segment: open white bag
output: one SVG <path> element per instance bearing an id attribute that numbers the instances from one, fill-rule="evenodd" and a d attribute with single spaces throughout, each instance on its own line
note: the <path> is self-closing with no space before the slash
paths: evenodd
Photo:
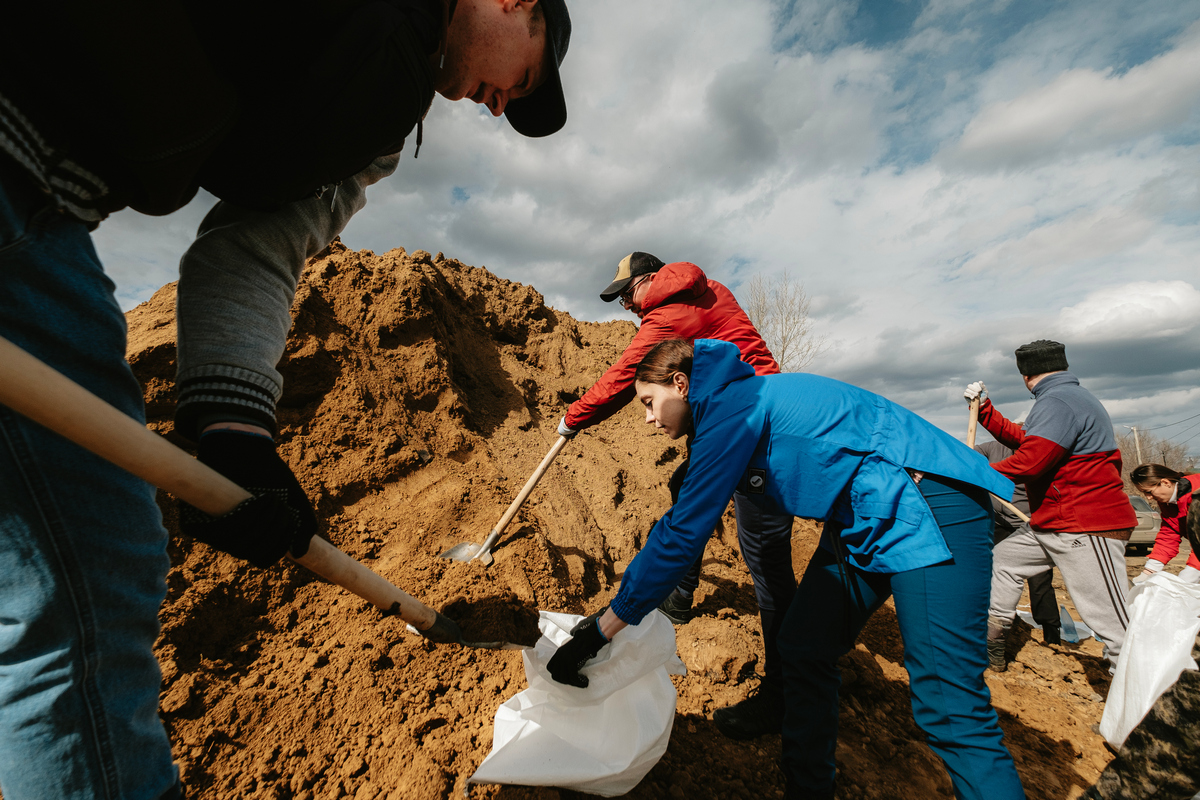
<path id="1" fill-rule="evenodd" d="M 495 783 L 562 787 L 604 796 L 616 796 L 628 793 L 661 758 L 668 744 L 676 707 L 676 690 L 668 674 L 687 674 L 676 653 L 674 627 L 664 615 L 652 612 L 638 625 L 625 628 L 581 672 L 590 679 L 586 689 L 556 683 L 545 666 L 558 647 L 570 638 L 570 629 L 583 617 L 541 611 L 539 626 L 543 635 L 533 649 L 522 652 L 528 687 L 496 710 L 491 752 L 467 783 Z"/>
<path id="2" fill-rule="evenodd" d="M 1130 620 L 1100 726 L 1100 732 L 1110 744 L 1119 748 L 1129 734 L 1144 717 L 1161 694 L 1172 686 L 1184 669 L 1198 669 L 1191 653 L 1200 624 L 1200 585 L 1186 584 L 1173 574 L 1160 572 L 1131 590 L 1129 604 Z"/>

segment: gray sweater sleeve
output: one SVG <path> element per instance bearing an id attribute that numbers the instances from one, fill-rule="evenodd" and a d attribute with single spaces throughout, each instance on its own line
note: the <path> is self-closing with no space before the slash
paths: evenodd
<path id="1" fill-rule="evenodd" d="M 275 368 L 284 351 L 291 320 L 290 311 L 298 280 L 306 261 L 327 246 L 366 203 L 366 188 L 395 171 L 399 160 L 399 153 L 375 159 L 368 167 L 320 196 L 297 201 L 271 212 L 255 212 L 220 201 L 203 220 L 196 239 L 182 257 L 177 294 L 177 388 L 176 429 L 193 440 L 198 437 L 201 424 L 222 421 L 248 422 L 275 431 L 275 406 L 282 392 L 282 377 Z"/>

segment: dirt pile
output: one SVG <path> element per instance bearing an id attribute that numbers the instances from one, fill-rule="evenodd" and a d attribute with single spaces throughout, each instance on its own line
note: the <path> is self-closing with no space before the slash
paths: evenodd
<path id="1" fill-rule="evenodd" d="M 353 253 L 336 244 L 309 266 L 296 297 L 294 326 L 280 367 L 287 385 L 279 407 L 280 451 L 315 502 L 328 539 L 411 593 L 462 622 L 468 639 L 529 640 L 537 608 L 590 613 L 612 597 L 622 572 L 669 501 L 665 481 L 682 456 L 679 445 L 653 433 L 632 406 L 569 444 L 502 538 L 492 568 L 442 561 L 436 554 L 456 543 L 483 539 L 553 442 L 560 414 L 618 357 L 636 329 L 629 322 L 585 323 L 547 307 L 537 291 L 428 252 Z M 292 565 L 259 571 L 175 534 L 158 653 L 165 672 L 161 710 L 191 797 L 391 800 L 456 795 L 491 747 L 491 720 L 498 705 L 524 687 L 520 653 L 431 646 L 364 602 Z M 754 595 L 738 554 L 731 515 L 708 549 L 696 620 L 678 629 L 679 651 L 691 674 L 677 680 L 680 705 L 669 751 L 631 797 L 779 797 L 778 736 L 742 744 L 722 738 L 711 721 L 712 710 L 745 697 L 762 651 Z M 1070 798 L 1095 778 L 1108 756 L 1089 726 L 1100 718 L 1105 676 L 1094 653 L 1051 651 L 1024 640 L 1017 670 L 989 679 L 1030 798 Z M 842 798 L 950 798 L 949 782 L 912 723 L 896 621 L 885 607 L 846 660 L 839 759 Z M 129 313 L 131 362 L 145 388 L 152 427 L 170 437 L 174 368 L 173 285 Z M 515 787 L 477 787 L 476 797 L 553 798 L 571 793 Z M 795 565 L 802 570 L 818 539 L 814 523 L 797 522 Z M 168 527 L 176 533 L 173 509 L 163 502 Z"/>

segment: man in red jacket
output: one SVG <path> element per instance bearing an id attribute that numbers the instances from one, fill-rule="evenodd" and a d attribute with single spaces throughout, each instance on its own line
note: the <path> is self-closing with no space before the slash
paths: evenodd
<path id="1" fill-rule="evenodd" d="M 657 342 L 674 338 L 709 338 L 731 342 L 739 348 L 741 359 L 753 367 L 757 375 L 777 374 L 781 370 L 751 321 L 726 287 L 710 279 L 696 265 L 686 262 L 665 263 L 649 253 L 634 252 L 620 261 L 614 281 L 600 294 L 605 303 L 620 298 L 622 305 L 642 319 L 639 331 L 622 355 L 582 397 L 570 405 L 557 432 L 572 438 L 578 431 L 597 424 L 612 416 L 635 397 L 634 372 L 644 356 Z M 781 731 L 783 712 L 782 668 L 777 645 L 778 630 L 796 588 L 791 563 L 792 516 L 766 512 L 740 491 L 734 495 L 739 544 L 755 586 L 763 632 L 765 655 L 764 678 L 744 701 L 713 713 L 718 728 L 727 737 L 743 740 Z M 698 587 L 702 556 L 672 595 L 659 607 L 676 625 L 690 620 L 693 591 Z M 669 480 L 673 501 L 687 469 L 686 458 Z"/>
<path id="2" fill-rule="evenodd" d="M 987 644 L 991 669 L 1006 670 L 1005 643 L 1007 629 L 1011 626 L 1024 582 L 1054 565 L 1059 567 L 1067 588 L 1084 622 L 1095 631 L 1115 668 L 1129 619 L 1126 604 L 1128 585 L 1123 548 L 1138 520 L 1121 483 L 1121 458 L 1109 416 L 1098 400 L 1069 372 L 1063 344 L 1042 339 L 1016 349 L 1016 364 L 1035 400 L 1023 429 L 1004 418 L 984 396 L 986 388 L 980 381 L 969 385 L 963 395 L 969 401 L 982 398 L 979 420 L 995 439 L 1015 451 L 1012 456 L 991 465 L 1011 480 L 1026 485 L 1032 514 L 1030 524 L 995 546 Z"/>

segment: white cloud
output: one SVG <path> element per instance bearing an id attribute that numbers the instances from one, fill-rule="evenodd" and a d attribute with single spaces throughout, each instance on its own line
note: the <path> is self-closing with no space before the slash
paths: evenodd
<path id="1" fill-rule="evenodd" d="M 1184 280 L 1137 282 L 1107 287 L 1089 293 L 1080 303 L 1063 309 L 1059 314 L 1058 329 L 1063 337 L 1076 341 L 1102 342 L 1127 339 L 1148 340 L 1186 335 L 1190 332 L 1200 333 L 1200 291 Z"/>
<path id="2" fill-rule="evenodd" d="M 1037 227 L 1022 236 L 1008 239 L 970 258 L 962 269 L 975 273 L 1002 270 L 1016 276 L 1023 276 L 1029 270 L 1067 270 L 1082 261 L 1089 261 L 1127 250 L 1144 241 L 1157 230 L 1156 222 L 1128 209 L 1106 207 L 1082 210 L 1054 222 Z"/>
<path id="3" fill-rule="evenodd" d="M 1077 153 L 1121 143 L 1177 126 L 1192 116 L 1200 103 L 1200 26 L 1194 26 L 1174 49 L 1120 74 L 1112 66 L 1099 70 L 1083 68 L 1065 70 L 1049 83 L 1010 100 L 993 102 L 982 109 L 967 125 L 960 140 L 947 154 L 954 163 L 979 168 L 1014 167 L 1042 161 L 1056 155 Z"/>
<path id="4" fill-rule="evenodd" d="M 1191 414 L 1180 413 L 1200 406 L 1200 388 L 1178 389 L 1133 397 L 1107 400 L 1104 405 L 1115 423 L 1126 420 L 1136 421 L 1145 419 L 1166 420 L 1175 421 Z M 1170 431 L 1166 431 L 1168 436 L 1172 435 Z"/>

